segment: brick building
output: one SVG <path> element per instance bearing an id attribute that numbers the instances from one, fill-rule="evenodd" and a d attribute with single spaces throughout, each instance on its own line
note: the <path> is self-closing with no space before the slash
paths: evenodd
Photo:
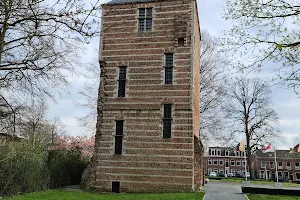
<path id="1" fill-rule="evenodd" d="M 278 169 L 278 176 L 280 179 L 291 180 L 300 181 L 300 153 L 297 149 L 297 145 L 294 149 L 288 150 L 276 150 L 277 163 Z M 254 158 L 255 158 L 254 163 L 254 167 L 257 177 L 263 179 L 270 179 L 274 180 L 276 179 L 275 172 L 275 167 L 274 152 L 264 153 L 261 152 L 263 151 L 257 151 Z"/>
<path id="2" fill-rule="evenodd" d="M 102 24 L 100 44 L 100 57 L 101 78 L 99 92 L 98 112 L 96 141 L 96 167 L 94 188 L 103 191 L 124 192 L 179 191 L 197 191 L 201 189 L 203 180 L 202 163 L 203 148 L 199 139 L 199 98 L 200 76 L 199 72 L 200 38 L 200 32 L 196 0 L 113 0 L 106 4 L 102 5 Z"/>
<path id="3" fill-rule="evenodd" d="M 235 152 L 233 148 L 227 147 L 210 147 L 205 157 L 204 168 L 205 173 L 208 174 L 213 171 L 219 174 L 224 174 L 233 173 L 234 177 L 237 174 L 244 174 L 245 170 L 244 152 Z M 279 179 L 289 180 L 300 181 L 300 145 L 296 145 L 295 147 L 289 150 L 276 150 L 278 171 L 278 175 Z M 276 180 L 275 172 L 276 174 L 275 165 L 274 152 L 262 153 L 262 150 L 257 150 L 253 155 L 251 161 L 253 171 L 254 169 L 254 174 L 255 178 L 259 179 Z"/>
<path id="4" fill-rule="evenodd" d="M 235 177 L 237 174 L 244 175 L 245 175 L 245 163 L 244 152 L 236 152 L 235 153 L 234 148 L 226 147 L 209 147 L 207 155 L 205 158 L 204 167 L 205 165 L 205 173 L 208 174 L 213 171 L 217 173 L 218 175 L 221 174 L 227 175 L 228 173 L 232 173 Z"/>

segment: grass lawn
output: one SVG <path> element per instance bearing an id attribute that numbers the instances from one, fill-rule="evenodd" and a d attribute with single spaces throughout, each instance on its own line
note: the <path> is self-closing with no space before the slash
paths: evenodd
<path id="1" fill-rule="evenodd" d="M 144 193 L 110 194 L 91 193 L 85 192 L 75 192 L 59 190 L 49 190 L 49 191 L 33 193 L 28 194 L 9 198 L 4 198 L 4 200 L 136 200 L 192 200 L 202 200 L 205 193 Z"/>
<path id="2" fill-rule="evenodd" d="M 243 181 L 243 179 L 231 178 L 226 178 L 228 179 L 224 179 L 220 180 L 220 182 L 224 182 L 237 183 L 242 183 Z M 274 182 L 270 181 L 269 181 L 253 180 L 251 181 L 250 182 L 250 183 L 255 184 L 265 184 L 274 185 Z M 300 184 L 290 183 L 285 182 L 281 184 L 283 185 L 281 186 L 288 187 L 300 187 Z M 212 181 L 214 181 L 213 179 Z"/>
<path id="3" fill-rule="evenodd" d="M 247 196 L 249 199 L 250 200 L 300 200 L 300 197 L 298 196 L 288 196 L 270 195 L 254 194 L 247 194 Z"/>

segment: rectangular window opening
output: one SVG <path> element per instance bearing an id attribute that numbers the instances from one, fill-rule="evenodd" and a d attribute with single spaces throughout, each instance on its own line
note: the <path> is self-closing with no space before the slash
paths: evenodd
<path id="1" fill-rule="evenodd" d="M 114 181 L 112 183 L 112 192 L 115 193 L 120 193 L 120 182 Z"/>
<path id="2" fill-rule="evenodd" d="M 262 168 L 266 168 L 266 161 L 261 161 L 261 166 Z"/>
<path id="3" fill-rule="evenodd" d="M 116 121 L 116 126 L 115 143 L 115 153 L 116 155 L 120 155 L 122 154 L 123 138 L 123 128 L 124 122 L 123 120 L 120 120 Z"/>
<path id="4" fill-rule="evenodd" d="M 178 38 L 178 46 L 180 47 L 184 47 L 185 45 L 185 38 Z"/>
<path id="5" fill-rule="evenodd" d="M 139 8 L 138 28 L 139 32 L 147 32 L 152 30 L 152 8 Z"/>
<path id="6" fill-rule="evenodd" d="M 212 165 L 212 159 L 208 159 L 208 165 Z"/>
<path id="7" fill-rule="evenodd" d="M 172 104 L 164 104 L 164 108 L 163 123 L 163 138 L 171 138 L 171 134 L 172 118 Z"/>
<path id="8" fill-rule="evenodd" d="M 218 160 L 216 159 L 214 159 L 213 162 L 214 165 L 218 165 Z"/>
<path id="9" fill-rule="evenodd" d="M 165 84 L 172 84 L 173 82 L 173 53 L 169 53 L 165 54 Z"/>
<path id="10" fill-rule="evenodd" d="M 118 87 L 118 97 L 125 97 L 126 83 L 126 67 L 124 66 L 120 67 L 119 68 L 119 72 Z"/>
<path id="11" fill-rule="evenodd" d="M 230 166 L 231 164 L 231 166 L 235 166 L 235 160 L 231 160 Z"/>

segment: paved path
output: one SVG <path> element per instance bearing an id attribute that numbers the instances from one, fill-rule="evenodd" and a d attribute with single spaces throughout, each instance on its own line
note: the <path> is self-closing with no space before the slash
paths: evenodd
<path id="1" fill-rule="evenodd" d="M 247 200 L 243 193 L 241 191 L 241 185 L 237 184 L 227 183 L 209 182 L 211 183 L 206 184 L 204 188 L 204 190 L 206 193 L 205 199 L 203 200 Z"/>

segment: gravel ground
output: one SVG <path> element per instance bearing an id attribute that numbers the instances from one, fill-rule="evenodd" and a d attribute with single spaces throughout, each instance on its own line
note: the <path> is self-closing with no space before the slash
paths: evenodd
<path id="1" fill-rule="evenodd" d="M 243 193 L 241 191 L 241 184 L 225 183 L 209 182 L 211 183 L 206 184 L 204 188 L 204 190 L 206 193 L 205 199 L 203 200 L 247 200 Z"/>

